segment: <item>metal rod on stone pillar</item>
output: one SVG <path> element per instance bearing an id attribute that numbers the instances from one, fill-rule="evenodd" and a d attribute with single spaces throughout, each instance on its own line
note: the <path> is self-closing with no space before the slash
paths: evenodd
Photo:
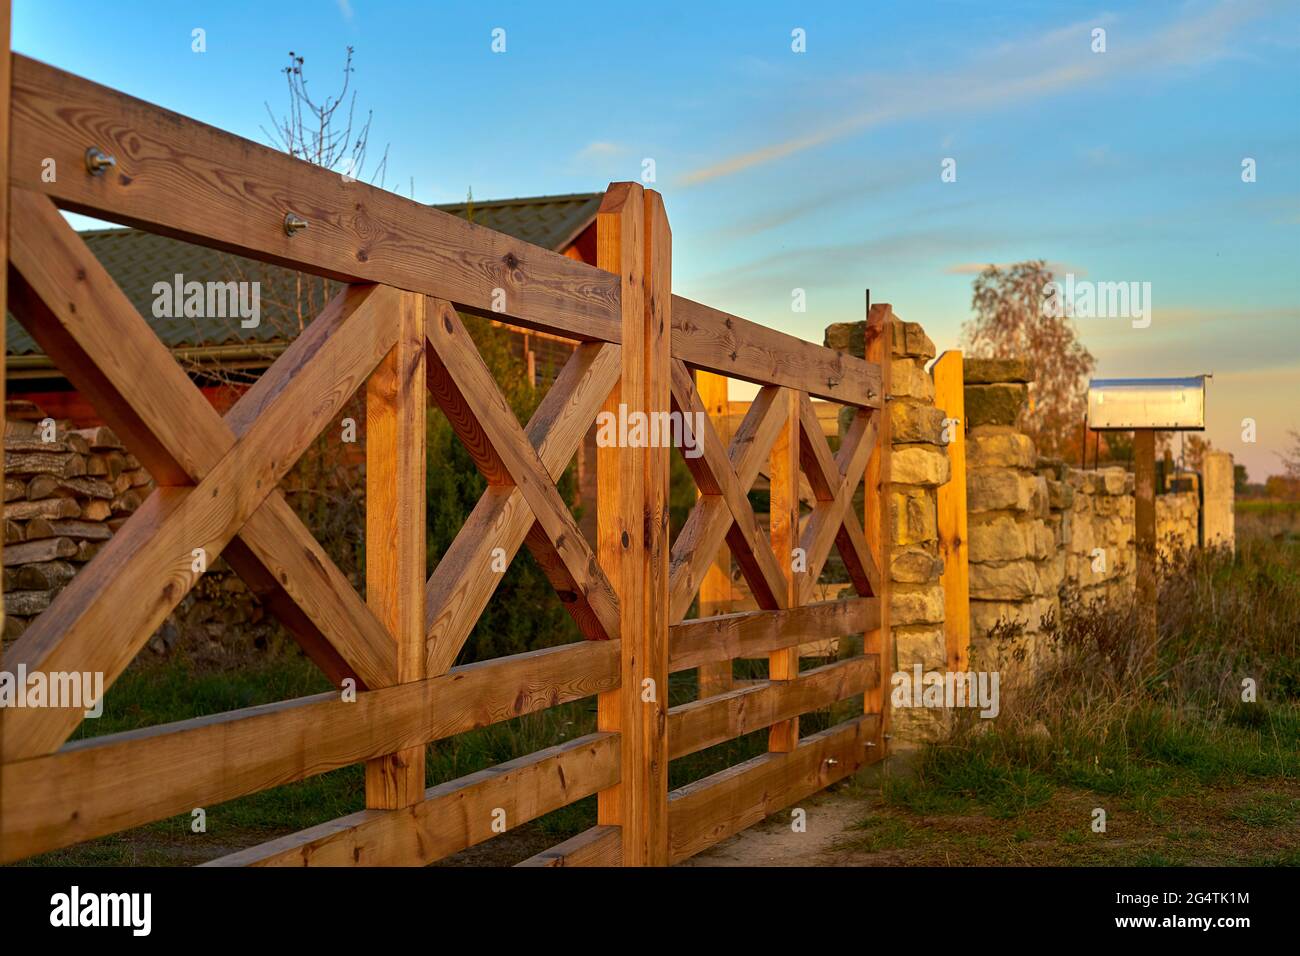
<path id="1" fill-rule="evenodd" d="M 1157 610 L 1157 566 L 1155 496 L 1155 429 L 1135 429 L 1134 435 L 1135 477 L 1135 520 L 1137 621 L 1142 648 L 1142 670 L 1147 673 L 1155 661 Z"/>

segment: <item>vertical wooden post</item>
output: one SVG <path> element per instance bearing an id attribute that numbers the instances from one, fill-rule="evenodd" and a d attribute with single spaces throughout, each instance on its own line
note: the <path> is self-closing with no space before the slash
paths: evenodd
<path id="1" fill-rule="evenodd" d="M 940 556 L 945 565 L 940 581 L 944 592 L 946 653 L 949 671 L 962 672 L 968 670 L 970 633 L 969 580 L 963 357 L 961 351 L 946 351 L 936 361 L 932 370 L 935 387 L 935 406 L 944 410 L 946 422 L 947 450 L 950 463 L 950 481 L 937 489 L 937 519 Z"/>
<path id="2" fill-rule="evenodd" d="M 366 390 L 366 602 L 397 641 L 398 684 L 419 680 L 425 676 L 424 603 L 426 551 L 425 468 L 425 411 L 427 394 L 425 320 L 428 308 L 426 296 L 413 293 L 401 294 L 398 341 L 368 379 Z M 373 809 L 399 809 L 422 800 L 425 787 L 425 746 L 419 745 L 366 762 L 366 807 Z"/>
<path id="3" fill-rule="evenodd" d="M 866 468 L 863 524 L 866 541 L 880 571 L 879 627 L 866 633 L 864 640 L 864 654 L 877 655 L 879 663 L 879 682 L 864 693 L 864 712 L 880 714 L 876 751 L 877 758 L 883 759 L 888 753 L 890 718 L 888 703 L 888 689 L 896 664 L 890 618 L 890 559 L 893 530 L 890 525 L 890 456 L 892 436 L 890 416 L 893 327 L 892 306 L 883 303 L 869 306 L 865 339 L 865 357 L 868 362 L 880 364 L 882 405 L 875 413 L 878 423 L 877 448 Z"/>
<path id="4" fill-rule="evenodd" d="M 598 795 L 598 823 L 621 826 L 624 866 L 660 866 L 668 864 L 667 768 L 668 644 L 668 483 L 671 447 L 598 448 L 598 556 L 620 599 L 621 685 L 618 691 L 601 695 L 598 705 L 598 727 L 620 733 L 621 769 L 619 785 Z M 670 411 L 670 360 L 671 238 L 661 196 L 634 183 L 614 183 L 606 193 L 597 216 L 597 265 L 621 276 L 622 338 L 622 376 L 605 410 L 653 416 Z"/>
<path id="5" fill-rule="evenodd" d="M 729 547 L 724 544 L 719 550 L 716 560 L 707 571 L 699 592 L 699 616 L 706 617 L 732 611 L 733 591 L 731 576 L 731 556 Z M 697 388 L 701 401 L 724 445 L 729 445 L 732 438 L 729 403 L 728 379 L 724 376 L 698 370 L 695 374 Z M 733 662 L 728 660 L 703 665 L 698 668 L 698 697 L 702 699 L 724 693 L 733 688 Z"/>
<path id="6" fill-rule="evenodd" d="M 1157 567 L 1155 496 L 1155 431 L 1151 429 L 1138 429 L 1134 431 L 1135 487 L 1136 600 L 1139 635 L 1142 645 L 1143 657 L 1142 666 L 1144 671 L 1154 665 L 1157 627 Z"/>
<path id="7" fill-rule="evenodd" d="M 794 550 L 799 544 L 799 490 L 800 420 L 799 415 L 800 393 L 793 389 L 783 389 L 777 400 L 784 405 L 785 422 L 769 454 L 770 480 L 770 536 L 774 554 L 785 580 L 787 607 L 797 606 L 802 592 L 803 575 L 795 571 Z M 769 681 L 785 681 L 797 679 L 799 672 L 799 647 L 798 642 L 790 647 L 780 649 L 769 654 Z M 799 718 L 794 717 L 771 726 L 769 730 L 769 752 L 791 752 L 797 747 L 799 732 Z"/>

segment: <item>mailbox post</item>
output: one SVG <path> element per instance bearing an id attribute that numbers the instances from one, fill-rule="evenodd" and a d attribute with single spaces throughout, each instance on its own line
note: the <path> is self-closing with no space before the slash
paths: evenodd
<path id="1" fill-rule="evenodd" d="M 1207 375 L 1186 378 L 1091 380 L 1088 392 L 1088 426 L 1097 431 L 1134 431 L 1134 443 L 1136 587 L 1137 619 L 1143 646 L 1142 671 L 1148 671 L 1155 661 L 1157 629 L 1157 572 L 1155 435 L 1157 431 L 1203 431 L 1205 418 L 1205 382 Z"/>

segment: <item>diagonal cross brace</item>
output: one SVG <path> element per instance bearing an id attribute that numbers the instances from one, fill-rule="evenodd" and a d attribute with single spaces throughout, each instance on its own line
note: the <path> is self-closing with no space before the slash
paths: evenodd
<path id="1" fill-rule="evenodd" d="M 618 599 L 546 468 L 496 384 L 453 305 L 443 300 L 434 300 L 426 330 L 428 340 L 427 367 L 430 390 L 490 486 L 517 486 L 534 517 L 535 526 L 526 541 L 589 639 L 614 639 L 619 633 Z"/>
<path id="2" fill-rule="evenodd" d="M 107 350 L 101 363 L 82 370 L 97 394 L 123 397 L 125 434 L 148 437 L 140 451 L 158 463 L 164 480 L 184 479 L 188 467 L 203 476 L 196 487 L 161 486 L 12 647 L 5 666 L 25 665 L 29 671 L 100 671 L 110 684 L 198 579 L 192 565 L 198 548 L 210 563 L 265 505 L 274 520 L 259 526 L 266 539 L 250 534 L 249 552 L 290 550 L 274 544 L 276 535 L 301 526 L 276 491 L 276 483 L 390 348 L 395 338 L 396 291 L 371 287 L 350 289 L 333 302 L 230 413 L 241 432 L 207 446 L 221 420 L 170 358 L 138 314 L 114 308 L 111 328 L 99 315 L 115 288 L 94 270 L 97 263 L 46 199 L 12 190 L 25 227 L 12 252 L 15 274 L 23 280 L 19 299 L 55 325 L 36 322 L 37 332 L 68 353 L 102 341 Z M 81 720 L 81 709 L 15 710 L 4 724 L 6 760 L 50 752 L 63 743 Z M 329 608 L 328 585 L 295 580 L 300 595 L 323 599 L 316 609 Z M 315 564 L 314 578 L 330 575 L 310 551 L 283 564 Z M 170 369 L 176 369 L 185 388 L 169 387 Z M 52 291 L 53 309 L 37 291 Z M 288 575 L 278 568 L 280 586 L 288 586 Z M 154 346 L 165 356 L 165 364 L 157 364 Z M 383 646 L 392 647 L 385 631 Z"/>
<path id="3" fill-rule="evenodd" d="M 670 605 L 672 622 L 680 621 L 686 614 L 724 536 L 761 608 L 772 609 L 787 607 L 785 578 L 748 500 L 747 493 L 776 440 L 786 416 L 780 399 L 785 390 L 773 386 L 761 390 L 738 430 L 730 449 L 725 449 L 705 411 L 689 369 L 680 361 L 672 362 L 672 395 L 674 408 L 691 422 L 702 421 L 702 434 L 694 436 L 703 454 L 693 458 L 684 455 L 701 495 L 673 546 L 670 567 Z"/>

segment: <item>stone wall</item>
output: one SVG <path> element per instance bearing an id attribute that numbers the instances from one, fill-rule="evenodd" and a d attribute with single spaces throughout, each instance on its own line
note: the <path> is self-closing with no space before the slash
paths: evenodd
<path id="1" fill-rule="evenodd" d="M 1003 668 L 1010 660 L 1035 661 L 1040 651 L 1042 632 L 1059 613 L 1058 590 L 1064 573 L 1061 522 L 1052 520 L 1051 504 L 1069 501 L 1070 489 L 1058 476 L 1041 470 L 1033 440 L 1019 431 L 1016 424 L 1027 397 L 1031 371 L 1024 360 L 965 359 L 964 364 L 967 446 L 967 489 L 972 669 Z"/>
<path id="2" fill-rule="evenodd" d="M 885 681 L 895 668 L 909 671 L 919 662 L 924 670 L 946 670 L 945 615 L 943 591 L 939 581 L 944 567 L 939 555 L 937 521 L 937 488 L 950 479 L 950 462 L 942 440 L 944 412 L 934 406 L 935 386 L 925 367 L 935 356 L 935 347 L 919 324 L 895 320 L 891 354 L 891 492 L 889 518 L 892 543 L 888 570 L 891 584 L 890 614 L 897 659 L 886 667 Z M 905 745 L 924 736 L 941 711 L 910 709 L 895 712 L 893 722 L 894 743 Z M 864 322 L 835 324 L 826 329 L 825 345 L 864 357 Z"/>

